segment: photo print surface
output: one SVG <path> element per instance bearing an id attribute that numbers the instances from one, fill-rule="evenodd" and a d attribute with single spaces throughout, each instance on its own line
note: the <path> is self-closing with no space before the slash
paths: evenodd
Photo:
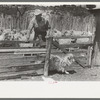
<path id="1" fill-rule="evenodd" d="M 92 5 L 94 4 L 76 4 L 78 3 L 72 4 L 58 4 L 56 3 L 52 5 L 53 4 L 34 4 L 36 3 L 28 4 L 18 4 L 14 3 L 16 4 L 0 4 L 0 81 L 8 80 L 17 81 L 46 81 L 50 82 L 61 81 L 99 81 L 100 79 L 100 72 L 99 74 L 100 66 L 100 53 L 99 51 L 100 47 L 99 42 L 100 42 L 99 38 L 100 28 L 99 29 L 100 23 L 100 5 L 98 4 Z"/>

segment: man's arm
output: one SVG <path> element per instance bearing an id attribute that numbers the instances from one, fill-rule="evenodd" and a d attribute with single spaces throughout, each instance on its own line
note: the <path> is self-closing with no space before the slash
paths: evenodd
<path id="1" fill-rule="evenodd" d="M 49 23 L 49 21 L 47 21 L 46 25 L 47 23 L 47 29 L 51 29 L 51 27 Z"/>
<path id="2" fill-rule="evenodd" d="M 29 41 L 30 35 L 31 34 L 33 27 L 34 29 L 35 23 L 35 18 L 32 18 L 32 19 L 29 24 L 28 29 L 28 34 L 27 32 L 28 37 L 27 37 Z"/>

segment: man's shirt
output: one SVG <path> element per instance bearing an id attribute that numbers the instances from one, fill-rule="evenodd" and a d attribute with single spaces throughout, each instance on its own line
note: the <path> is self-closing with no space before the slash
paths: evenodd
<path id="1" fill-rule="evenodd" d="M 30 22 L 28 29 L 28 30 L 32 30 L 34 27 L 34 30 L 43 31 L 47 31 L 50 27 L 49 22 L 42 17 L 42 20 L 38 22 L 36 19 L 37 18 L 33 18 Z"/>

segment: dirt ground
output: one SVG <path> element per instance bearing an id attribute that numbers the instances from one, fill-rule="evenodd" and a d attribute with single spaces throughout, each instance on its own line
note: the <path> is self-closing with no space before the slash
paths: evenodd
<path id="1" fill-rule="evenodd" d="M 45 79 L 48 79 L 46 80 L 43 79 L 43 75 L 41 76 L 42 75 L 38 76 L 23 77 L 20 79 L 12 79 L 14 80 L 10 79 L 13 81 L 47 81 L 49 78 L 49 81 L 53 81 L 51 80 L 58 81 L 100 81 L 100 66 L 96 67 L 89 68 L 75 67 L 70 69 L 72 70 L 69 70 L 69 73 L 71 74 L 67 75 L 63 73 L 50 73 L 49 77 Z"/>
<path id="2" fill-rule="evenodd" d="M 80 67 L 81 68 L 76 68 L 74 69 L 75 73 L 73 72 L 72 74 L 66 75 L 61 75 L 57 74 L 52 76 L 52 78 L 58 81 L 100 81 L 100 67 L 86 68 L 85 69 Z"/>

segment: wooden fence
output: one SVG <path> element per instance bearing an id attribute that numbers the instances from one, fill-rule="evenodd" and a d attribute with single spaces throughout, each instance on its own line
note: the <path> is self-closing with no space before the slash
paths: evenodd
<path id="1" fill-rule="evenodd" d="M 53 42 L 53 37 L 47 36 L 47 48 L 46 57 L 44 69 L 44 75 L 47 76 L 48 76 L 48 69 L 50 66 L 50 62 L 49 64 L 50 59 L 50 55 L 53 54 L 59 55 L 60 53 L 69 54 L 67 53 L 72 53 L 74 56 L 75 62 L 84 68 L 87 67 L 91 67 L 91 63 L 92 57 L 91 59 L 92 55 L 92 49 L 93 45 L 92 36 L 73 36 L 75 37 L 71 36 L 65 37 L 66 36 L 58 38 L 56 36 L 56 39 L 67 39 L 71 38 L 69 39 L 74 38 L 74 39 L 83 38 L 89 38 L 89 40 L 86 44 L 85 42 L 83 43 L 73 43 L 69 44 L 59 45 L 59 43 L 58 43 L 54 41 Z M 52 45 L 61 50 L 62 51 L 56 50 L 57 51 L 53 50 L 52 52 Z M 67 51 L 66 48 L 71 48 L 69 47 L 74 48 L 74 51 Z M 80 53 L 85 53 L 86 56 L 82 57 L 84 56 L 80 56 L 79 57 Z M 79 49 L 75 50 L 75 47 L 81 47 L 82 48 L 83 46 L 83 49 Z M 85 58 L 85 60 L 79 59 L 81 58 Z M 78 56 L 77 56 L 74 54 L 78 53 Z M 85 50 L 84 48 L 85 45 Z"/>
<path id="2" fill-rule="evenodd" d="M 47 37 L 46 48 L 39 48 L 31 47 L 33 48 L 28 48 L 10 47 L 4 47 L 0 48 L 0 80 L 8 79 L 13 78 L 19 78 L 24 75 L 31 75 L 31 76 L 35 75 L 39 75 L 44 74 L 44 76 L 48 76 L 48 73 L 49 69 L 48 69 L 50 65 L 49 63 L 50 59 L 50 55 L 52 54 L 69 53 L 75 54 L 76 53 L 82 53 L 82 52 L 86 53 L 85 59 L 86 57 L 85 64 L 81 61 L 80 60 L 80 56 L 79 58 L 75 57 L 75 61 L 81 66 L 84 68 L 87 66 L 91 66 L 91 54 L 92 50 L 91 48 L 92 46 L 91 37 L 86 37 L 91 39 L 90 40 L 88 43 L 79 44 L 75 43 L 70 45 L 64 45 L 62 46 L 57 43 L 53 41 L 53 37 Z M 86 46 L 87 46 L 87 49 L 81 49 L 77 51 L 69 51 L 71 52 L 66 51 L 66 48 L 73 47 L 79 47 Z M 13 42 L 14 43 L 18 45 L 19 42 L 23 43 L 25 42 L 17 41 L 3 41 L 0 43 L 7 43 L 9 44 Z M 87 38 L 85 37 L 75 37 L 69 36 L 71 37 L 60 37 L 63 38 Z M 61 51 L 55 49 L 53 48 L 52 50 L 52 46 L 54 46 L 60 49 Z M 42 69 L 42 72 L 40 73 L 38 73 L 38 69 L 39 70 Z M 36 62 L 38 61 L 43 61 L 40 63 Z"/>

